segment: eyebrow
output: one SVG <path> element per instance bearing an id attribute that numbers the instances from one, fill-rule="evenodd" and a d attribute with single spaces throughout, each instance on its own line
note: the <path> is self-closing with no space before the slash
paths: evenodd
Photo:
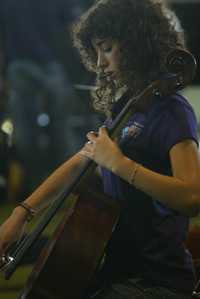
<path id="1" fill-rule="evenodd" d="M 102 39 L 94 43 L 98 46 L 101 46 L 102 44 L 109 41 L 108 39 Z"/>
<path id="2" fill-rule="evenodd" d="M 103 39 L 95 43 L 99 46 L 102 45 L 105 41 L 106 43 L 106 39 Z"/>

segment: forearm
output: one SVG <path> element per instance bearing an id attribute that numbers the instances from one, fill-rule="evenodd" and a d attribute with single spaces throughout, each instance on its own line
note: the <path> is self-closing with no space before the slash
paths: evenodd
<path id="1" fill-rule="evenodd" d="M 70 159 L 64 163 L 58 168 L 28 197 L 24 202 L 28 204 L 29 206 L 37 211 L 41 210 L 45 206 L 51 201 L 53 200 L 60 194 L 64 191 L 64 189 L 71 185 L 75 179 L 80 173 L 86 162 L 87 162 L 87 158 L 83 157 L 78 153 Z"/>
<path id="2" fill-rule="evenodd" d="M 12 213 L 0 227 L 0 256 L 7 251 L 11 243 L 19 237 L 23 231 L 23 228 L 27 220 L 29 220 L 32 213 L 32 208 L 36 212 L 42 208 L 46 207 L 49 201 L 54 199 L 70 185 L 81 172 L 88 159 L 84 157 L 78 153 L 69 160 L 63 164 L 42 184 L 23 202 L 23 206 L 18 205 L 13 211 Z"/>
<path id="3" fill-rule="evenodd" d="M 135 175 L 134 181 L 130 182 L 137 164 L 133 161 L 124 156 L 112 168 L 113 172 L 122 178 L 130 183 L 133 183 L 136 188 L 144 192 L 153 198 L 155 198 L 169 207 L 179 211 L 190 216 L 192 216 L 198 213 L 200 197 L 200 193 L 199 188 L 194 186 L 190 183 L 183 180 L 177 178 L 159 174 L 144 167 L 140 165 Z"/>

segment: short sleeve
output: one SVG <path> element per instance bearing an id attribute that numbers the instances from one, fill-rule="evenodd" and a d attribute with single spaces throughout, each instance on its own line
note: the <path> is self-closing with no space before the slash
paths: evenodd
<path id="1" fill-rule="evenodd" d="M 191 139 L 195 141 L 198 146 L 198 143 L 197 120 L 195 114 L 191 105 L 181 96 L 177 94 L 177 96 L 172 97 L 166 101 L 165 110 L 160 118 L 159 125 L 157 128 L 157 146 L 160 153 L 164 157 L 168 154 L 170 150 L 174 145 L 187 139 Z"/>

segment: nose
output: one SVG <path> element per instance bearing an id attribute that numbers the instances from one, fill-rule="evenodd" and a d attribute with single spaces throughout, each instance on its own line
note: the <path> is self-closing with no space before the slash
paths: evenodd
<path id="1" fill-rule="evenodd" d="M 98 52 L 97 63 L 97 68 L 99 68 L 104 69 L 108 64 L 108 63 L 104 54 L 100 51 Z"/>

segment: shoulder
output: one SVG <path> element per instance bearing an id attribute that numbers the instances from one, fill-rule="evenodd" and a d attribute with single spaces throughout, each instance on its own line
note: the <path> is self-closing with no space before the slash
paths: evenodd
<path id="1" fill-rule="evenodd" d="M 193 109 L 191 105 L 184 96 L 180 94 L 176 94 L 171 96 L 166 97 L 157 102 L 153 110 L 151 117 L 153 130 L 152 139 L 159 149 L 161 151 L 166 154 L 176 144 L 185 140 L 189 139 L 195 141 L 198 145 L 197 120 Z M 151 120 L 149 123 L 151 127 Z"/>
<path id="2" fill-rule="evenodd" d="M 177 94 L 170 97 L 166 100 L 166 107 L 167 105 L 165 112 L 167 118 L 170 122 L 169 121 L 169 126 L 171 121 L 173 126 L 174 125 L 175 125 L 184 131 L 184 129 L 186 130 L 190 128 L 192 132 L 197 130 L 197 121 L 195 113 L 193 108 L 186 98 L 180 94 Z"/>
<path id="3" fill-rule="evenodd" d="M 186 111 L 191 112 L 195 115 L 194 110 L 192 106 L 189 102 L 188 99 L 181 94 L 179 93 L 176 94 L 168 97 L 167 97 L 166 101 L 168 104 L 168 102 L 170 103 L 169 107 L 171 108 L 169 109 L 180 109 L 186 112 Z"/>
<path id="4" fill-rule="evenodd" d="M 195 115 L 193 108 L 189 102 L 186 97 L 179 93 L 176 93 L 176 94 L 168 96 L 162 98 L 157 101 L 153 108 L 153 110 L 161 111 L 164 113 L 175 112 L 179 110 L 182 111 L 180 110 L 187 112 L 187 111 L 192 113 Z"/>
<path id="5" fill-rule="evenodd" d="M 196 126 L 197 125 L 197 121 L 196 116 L 194 110 L 192 106 L 186 98 L 182 95 L 177 93 L 173 95 L 165 97 L 162 98 L 155 103 L 150 114 L 150 118 L 155 118 L 159 124 L 166 123 L 169 127 L 171 123 L 171 122 L 176 123 L 177 126 L 180 121 L 180 124 L 187 123 L 192 123 Z"/>

